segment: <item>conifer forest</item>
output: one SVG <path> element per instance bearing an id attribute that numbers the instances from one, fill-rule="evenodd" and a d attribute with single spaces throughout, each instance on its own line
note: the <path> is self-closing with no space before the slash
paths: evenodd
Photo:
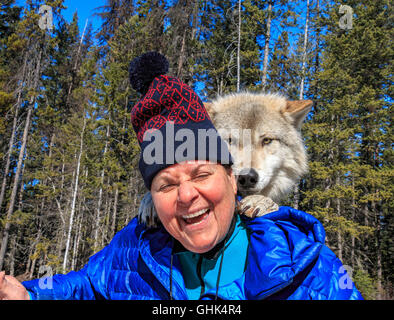
<path id="1" fill-rule="evenodd" d="M 180 78 L 198 92 L 203 101 L 209 101 L 220 95 L 240 91 L 283 93 L 290 99 L 311 99 L 315 103 L 302 129 L 309 159 L 309 172 L 283 203 L 314 215 L 325 227 L 327 244 L 343 262 L 365 299 L 394 299 L 394 190 L 392 109 L 393 93 L 393 3 L 388 0 L 114 0 L 98 1 L 92 12 L 102 24 L 94 30 L 90 21 L 79 21 L 77 10 L 70 22 L 64 18 L 65 0 L 23 0 L 0 0 L 0 269 L 23 280 L 38 278 L 49 272 L 62 273 L 81 269 L 92 255 L 104 247 L 138 212 L 139 203 L 146 191 L 138 169 L 139 147 L 130 122 L 130 111 L 140 96 L 129 86 L 128 65 L 133 58 L 147 51 L 160 51 L 170 62 L 170 74 Z M 51 7 L 51 20 L 43 20 L 42 5 Z"/>

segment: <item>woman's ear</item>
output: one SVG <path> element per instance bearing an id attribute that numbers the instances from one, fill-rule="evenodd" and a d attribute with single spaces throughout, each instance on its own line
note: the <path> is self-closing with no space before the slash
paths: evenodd
<path id="1" fill-rule="evenodd" d="M 233 189 L 235 196 L 237 193 L 237 182 L 235 176 L 233 172 L 231 172 L 232 182 Z"/>

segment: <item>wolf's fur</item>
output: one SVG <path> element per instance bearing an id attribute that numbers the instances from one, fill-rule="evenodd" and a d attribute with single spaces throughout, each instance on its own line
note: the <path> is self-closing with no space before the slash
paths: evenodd
<path id="1" fill-rule="evenodd" d="M 256 216 L 255 208 L 260 209 L 259 216 L 275 210 L 279 207 L 272 201 L 278 201 L 292 189 L 303 174 L 307 172 L 307 157 L 300 132 L 301 124 L 312 107 L 312 101 L 308 100 L 290 101 L 281 95 L 271 94 L 257 94 L 245 92 L 220 97 L 211 103 L 204 104 L 213 122 L 219 133 L 226 132 L 232 133 L 221 137 L 229 142 L 231 137 L 230 151 L 235 159 L 234 171 L 237 179 L 239 193 L 245 197 L 241 204 L 241 212 L 243 208 L 253 207 L 253 210 L 244 210 L 248 216 Z M 141 203 L 139 210 L 139 221 L 145 223 L 149 227 L 157 226 L 158 220 L 149 191 Z M 249 138 L 244 139 L 244 132 L 250 132 Z"/>

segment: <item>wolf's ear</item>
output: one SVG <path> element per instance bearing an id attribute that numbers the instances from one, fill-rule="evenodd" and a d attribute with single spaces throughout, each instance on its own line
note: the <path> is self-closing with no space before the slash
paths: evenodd
<path id="1" fill-rule="evenodd" d="M 285 114 L 289 115 L 293 122 L 293 125 L 298 129 L 300 129 L 304 120 L 311 109 L 313 104 L 313 100 L 287 100 L 286 102 L 286 106 L 282 111 L 283 114 Z"/>
<path id="2" fill-rule="evenodd" d="M 203 102 L 204 106 L 208 113 L 210 118 L 212 119 L 214 116 L 216 112 L 215 112 L 213 108 L 213 104 L 210 102 Z"/>

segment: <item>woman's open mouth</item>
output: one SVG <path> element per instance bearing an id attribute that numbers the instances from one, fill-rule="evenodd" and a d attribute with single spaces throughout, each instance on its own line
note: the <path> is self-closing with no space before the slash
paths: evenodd
<path id="1" fill-rule="evenodd" d="M 185 223 L 189 225 L 195 225 L 199 224 L 204 221 L 208 217 L 210 210 L 209 208 L 205 208 L 194 213 L 187 215 L 183 215 L 182 218 Z"/>

